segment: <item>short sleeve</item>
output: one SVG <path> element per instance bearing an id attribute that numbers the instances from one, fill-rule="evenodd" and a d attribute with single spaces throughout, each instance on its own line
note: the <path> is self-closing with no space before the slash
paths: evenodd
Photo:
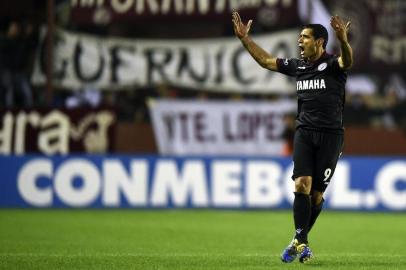
<path id="1" fill-rule="evenodd" d="M 299 60 L 294 58 L 277 58 L 276 64 L 277 63 L 278 72 L 290 76 L 296 76 L 296 74 L 298 63 Z"/>

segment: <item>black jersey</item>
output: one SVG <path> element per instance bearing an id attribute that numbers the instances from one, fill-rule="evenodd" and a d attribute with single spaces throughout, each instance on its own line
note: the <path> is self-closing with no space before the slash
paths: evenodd
<path id="1" fill-rule="evenodd" d="M 302 59 L 277 59 L 278 72 L 291 76 L 296 77 L 296 87 L 298 98 L 298 111 L 296 121 L 296 128 L 302 127 L 319 130 L 324 130 L 339 133 L 343 133 L 343 110 L 345 99 L 345 86 L 347 75 L 339 66 L 337 57 L 325 53 L 316 62 L 309 62 Z"/>

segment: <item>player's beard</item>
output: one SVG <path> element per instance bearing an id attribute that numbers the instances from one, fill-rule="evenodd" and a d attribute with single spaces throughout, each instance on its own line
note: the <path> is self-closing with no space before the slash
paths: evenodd
<path id="1" fill-rule="evenodd" d="M 303 47 L 303 50 L 300 51 L 300 54 L 301 58 L 305 60 L 305 61 L 309 61 L 311 58 L 317 54 L 317 49 L 315 47 L 311 47 L 310 46 L 306 47 Z"/>

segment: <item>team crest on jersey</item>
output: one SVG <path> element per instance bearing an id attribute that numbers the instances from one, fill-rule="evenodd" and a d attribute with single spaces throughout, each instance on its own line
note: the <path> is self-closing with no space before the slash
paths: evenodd
<path id="1" fill-rule="evenodd" d="M 327 65 L 327 63 L 323 62 L 325 63 L 321 63 L 318 67 L 318 70 L 320 71 L 324 71 L 322 70 L 326 69 Z"/>

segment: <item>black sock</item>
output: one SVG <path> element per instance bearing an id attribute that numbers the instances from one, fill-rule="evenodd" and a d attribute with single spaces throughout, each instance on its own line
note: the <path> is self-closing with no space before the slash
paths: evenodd
<path id="1" fill-rule="evenodd" d="M 296 232 L 295 238 L 301 243 L 307 243 L 308 226 L 309 224 L 311 212 L 311 205 L 310 196 L 306 194 L 302 193 L 294 192 L 295 196 L 293 205 L 294 219 L 295 226 Z"/>
<path id="2" fill-rule="evenodd" d="M 323 205 L 324 201 L 323 197 L 321 201 L 318 205 L 312 205 L 311 210 L 311 214 L 309 223 L 308 232 L 310 232 L 310 231 L 313 226 L 319 215 L 322 210 Z"/>

